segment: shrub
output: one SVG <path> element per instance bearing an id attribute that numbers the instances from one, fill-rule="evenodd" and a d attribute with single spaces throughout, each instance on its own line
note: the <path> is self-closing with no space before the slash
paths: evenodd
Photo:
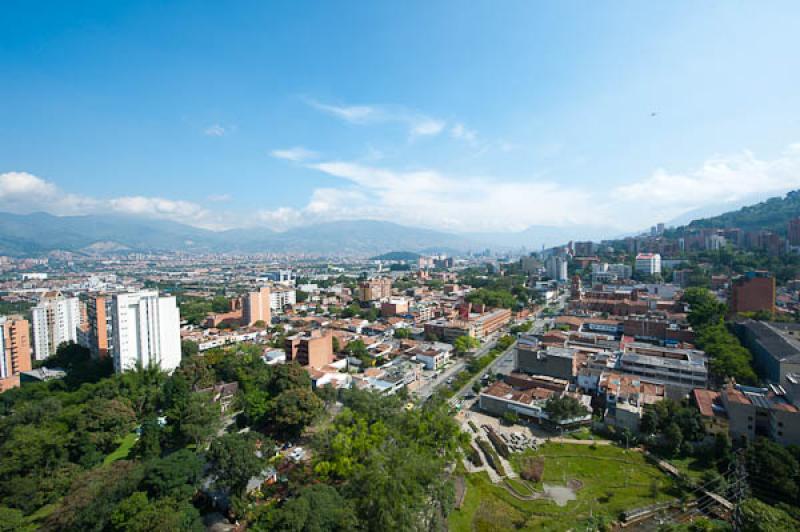
<path id="1" fill-rule="evenodd" d="M 475 449 L 470 443 L 464 448 L 468 460 L 476 467 L 480 467 L 484 464 L 477 449 Z"/>
<path id="2" fill-rule="evenodd" d="M 489 465 L 501 476 L 505 476 L 504 468 L 491 444 L 483 438 L 478 438 L 476 441 L 483 452 Z"/>
<path id="3" fill-rule="evenodd" d="M 490 428 L 487 432 L 490 440 L 499 453 L 503 458 L 510 459 L 510 452 L 505 442 L 496 434 L 494 430 Z"/>
<path id="4" fill-rule="evenodd" d="M 526 457 L 521 463 L 521 470 L 520 475 L 522 479 L 538 483 L 542 481 L 544 470 L 544 459 L 541 457 Z"/>

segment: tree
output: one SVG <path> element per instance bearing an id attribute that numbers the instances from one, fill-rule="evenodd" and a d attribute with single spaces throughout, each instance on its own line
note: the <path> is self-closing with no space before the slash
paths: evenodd
<path id="1" fill-rule="evenodd" d="M 727 309 L 724 303 L 720 302 L 709 289 L 692 287 L 687 289 L 684 293 L 682 300 L 690 305 L 690 311 L 688 317 L 690 324 L 695 327 L 701 327 L 720 323 L 724 317 Z"/>
<path id="2" fill-rule="evenodd" d="M 141 486 L 152 498 L 172 497 L 178 499 L 188 499 L 194 494 L 202 475 L 204 462 L 198 455 L 187 449 L 181 449 L 161 459 L 152 460 L 147 463 Z"/>
<path id="3" fill-rule="evenodd" d="M 220 405 L 212 400 L 210 393 L 191 393 L 187 399 L 173 406 L 166 414 L 168 425 L 171 429 L 174 441 L 178 443 L 192 443 L 199 447 L 203 446 L 217 431 L 220 425 Z"/>
<path id="4" fill-rule="evenodd" d="M 468 352 L 480 346 L 480 342 L 474 337 L 467 335 L 457 337 L 453 344 L 455 352 L 459 355 L 463 355 Z"/>
<path id="5" fill-rule="evenodd" d="M 748 475 L 753 482 L 754 493 L 761 496 L 766 495 L 771 499 L 777 499 L 791 504 L 795 504 L 800 494 L 798 483 L 800 476 L 800 465 L 791 452 L 782 446 L 765 438 L 759 438 L 747 448 L 746 461 Z"/>
<path id="6" fill-rule="evenodd" d="M 567 395 L 560 397 L 553 396 L 545 402 L 544 410 L 547 414 L 549 419 L 554 423 L 559 424 L 563 421 L 584 416 L 588 414 L 588 410 L 576 399 Z"/>
<path id="7" fill-rule="evenodd" d="M 197 343 L 190 340 L 182 340 L 181 345 L 181 349 L 182 359 L 190 358 L 196 356 L 199 352 L 199 347 Z"/>
<path id="8" fill-rule="evenodd" d="M 302 488 L 297 496 L 287 501 L 284 505 L 268 514 L 265 525 L 264 530 L 284 531 L 288 532 L 347 531 L 357 529 L 358 522 L 352 503 L 340 495 L 335 488 L 322 484 L 317 484 Z"/>
<path id="9" fill-rule="evenodd" d="M 137 491 L 119 503 L 110 516 L 110 526 L 107 528 L 113 532 L 148 532 L 154 530 L 171 530 L 194 531 L 200 532 L 205 530 L 201 520 L 199 511 L 187 501 L 177 501 L 173 499 L 150 499 L 145 492 Z"/>
<path id="10" fill-rule="evenodd" d="M 411 334 L 410 328 L 402 327 L 394 330 L 394 335 L 393 333 L 394 338 L 401 339 L 405 339 L 410 338 Z"/>
<path id="11" fill-rule="evenodd" d="M 23 513 L 16 509 L 0 506 L 0 532 L 34 532 L 37 528 L 32 524 L 28 523 Z"/>
<path id="12" fill-rule="evenodd" d="M 161 443 L 163 434 L 163 430 L 157 418 L 151 416 L 144 420 L 141 425 L 139 438 L 134 446 L 133 451 L 134 455 L 144 460 L 147 460 L 159 457 L 161 453 Z"/>
<path id="13" fill-rule="evenodd" d="M 742 505 L 742 529 L 751 532 L 783 532 L 789 530 L 796 530 L 800 524 L 786 512 L 778 508 L 772 507 L 756 499 L 751 498 L 744 501 Z"/>
<path id="14" fill-rule="evenodd" d="M 259 436 L 254 432 L 243 433 L 226 434 L 212 442 L 208 455 L 211 471 L 215 478 L 215 484 L 221 489 L 229 490 L 232 495 L 243 496 L 248 482 L 253 477 L 259 475 L 267 462 L 256 454 Z M 269 449 L 271 442 L 264 442 L 262 446 Z"/>
<path id="15" fill-rule="evenodd" d="M 305 427 L 312 423 L 322 410 L 324 405 L 321 399 L 308 388 L 298 388 L 290 389 L 280 394 L 274 402 L 274 421 L 280 430 L 294 436 L 299 435 Z"/>
<path id="16" fill-rule="evenodd" d="M 509 425 L 513 425 L 519 422 L 519 416 L 515 411 L 507 410 L 503 415 L 503 420 Z"/>
<path id="17" fill-rule="evenodd" d="M 332 341 L 332 346 L 334 353 L 339 353 L 341 349 L 339 338 L 335 336 L 333 336 Z"/>
<path id="18" fill-rule="evenodd" d="M 87 471 L 76 479 L 58 506 L 44 522 L 42 529 L 47 531 L 68 530 L 102 530 L 107 528 L 110 523 L 112 514 L 117 504 L 134 492 L 142 477 L 143 467 L 139 464 L 121 460 L 103 467 Z"/>

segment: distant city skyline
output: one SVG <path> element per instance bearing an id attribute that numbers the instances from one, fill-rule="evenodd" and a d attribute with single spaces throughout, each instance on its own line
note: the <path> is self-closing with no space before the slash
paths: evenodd
<path id="1" fill-rule="evenodd" d="M 451 232 L 518 231 L 532 225 L 595 225 L 631 232 L 696 211 L 717 211 L 800 187 L 800 40 L 800 6 L 796 3 L 641 3 L 415 2 L 399 4 L 183 3 L 6 3 L 0 25 L 0 211 L 23 213 L 42 211 L 60 215 L 114 213 L 165 219 L 211 229 L 263 226 L 278 230 L 326 221 L 372 219 Z"/>

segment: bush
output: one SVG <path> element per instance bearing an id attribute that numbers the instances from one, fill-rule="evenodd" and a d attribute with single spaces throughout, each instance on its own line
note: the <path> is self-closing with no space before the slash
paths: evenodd
<path id="1" fill-rule="evenodd" d="M 477 442 L 484 454 L 489 465 L 501 476 L 505 476 L 505 472 L 497 454 L 489 442 L 482 438 L 477 438 Z"/>
<path id="2" fill-rule="evenodd" d="M 468 460 L 476 467 L 481 467 L 483 464 L 483 462 L 477 449 L 475 449 L 471 444 L 467 444 L 464 449 Z"/>
<path id="3" fill-rule="evenodd" d="M 479 433 L 478 427 L 476 426 L 474 422 L 470 420 L 469 422 L 468 420 L 468 424 L 470 427 L 476 434 Z"/>
<path id="4" fill-rule="evenodd" d="M 510 452 L 505 442 L 496 434 L 494 430 L 490 428 L 487 432 L 490 440 L 497 451 L 503 458 L 508 459 L 510 458 Z"/>
<path id="5" fill-rule="evenodd" d="M 527 457 L 522 460 L 520 476 L 525 480 L 531 481 L 537 483 L 542 481 L 544 470 L 544 459 L 541 457 Z"/>

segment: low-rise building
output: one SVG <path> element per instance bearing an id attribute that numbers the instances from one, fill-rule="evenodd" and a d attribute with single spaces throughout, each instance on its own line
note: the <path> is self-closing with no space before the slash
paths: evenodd
<path id="1" fill-rule="evenodd" d="M 707 387 L 708 377 L 707 357 L 702 351 L 686 349 L 676 349 L 635 342 L 625 345 L 622 355 L 618 357 L 618 369 L 623 372 L 644 377 L 652 381 L 665 384 L 670 395 L 677 398 L 685 395 L 695 388 L 703 388 Z"/>
<path id="2" fill-rule="evenodd" d="M 309 333 L 302 333 L 287 337 L 285 341 L 286 360 L 290 362 L 295 361 L 302 366 L 318 369 L 333 362 L 334 358 L 332 342 L 332 335 L 328 332 L 323 333 L 321 330 L 314 330 Z"/>
<path id="3" fill-rule="evenodd" d="M 735 441 L 745 440 L 750 441 L 759 436 L 767 437 L 782 445 L 800 445 L 800 409 L 788 398 L 783 386 L 771 385 L 766 388 L 743 387 L 730 380 L 721 393 L 721 401 L 727 413 L 731 439 Z"/>
<path id="4" fill-rule="evenodd" d="M 587 413 L 574 419 L 563 420 L 558 423 L 553 422 L 545 411 L 546 401 L 552 397 L 561 397 L 567 393 L 569 382 L 565 380 L 544 376 L 533 376 L 512 373 L 505 381 L 496 381 L 479 394 L 479 405 L 482 410 L 497 416 L 501 416 L 507 412 L 513 412 L 525 420 L 563 430 L 568 430 L 591 423 L 591 397 L 582 395 L 572 395 L 586 407 Z"/>
<path id="5" fill-rule="evenodd" d="M 517 345 L 515 355 L 516 359 L 515 366 L 518 371 L 530 374 L 541 375 L 568 380 L 572 380 L 576 373 L 576 350 L 571 348 L 557 347 L 549 347 L 542 349 L 533 346 L 538 344 L 520 341 Z"/>
<path id="6" fill-rule="evenodd" d="M 767 322 L 751 320 L 745 320 L 736 323 L 734 329 L 742 344 L 750 350 L 753 355 L 753 362 L 759 376 L 774 384 L 786 385 L 786 375 L 790 373 L 800 374 L 800 325 L 792 323 Z"/>

